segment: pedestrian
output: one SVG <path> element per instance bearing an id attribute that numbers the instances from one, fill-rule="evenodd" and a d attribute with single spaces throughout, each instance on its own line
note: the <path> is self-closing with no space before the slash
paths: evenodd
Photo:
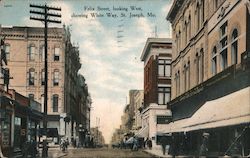
<path id="1" fill-rule="evenodd" d="M 147 142 L 147 145 L 150 150 L 152 149 L 152 140 L 150 138 Z"/>
<path id="2" fill-rule="evenodd" d="M 166 151 L 167 139 L 167 137 L 163 136 L 161 139 L 161 143 L 163 155 L 165 155 Z"/>
<path id="3" fill-rule="evenodd" d="M 145 147 L 143 148 L 146 148 L 148 140 L 148 136 L 144 142 L 143 146 Z"/>
<path id="4" fill-rule="evenodd" d="M 208 145 L 209 133 L 205 133 L 205 131 L 202 136 L 202 142 L 199 153 L 199 156 L 206 156 L 208 152 Z"/>
<path id="5" fill-rule="evenodd" d="M 134 135 L 133 140 L 133 145 L 132 149 L 133 151 L 137 151 L 138 149 L 138 140 Z"/>

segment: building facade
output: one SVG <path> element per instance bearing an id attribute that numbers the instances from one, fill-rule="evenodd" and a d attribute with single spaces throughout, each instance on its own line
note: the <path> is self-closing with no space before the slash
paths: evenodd
<path id="1" fill-rule="evenodd" d="M 173 33 L 173 56 L 171 65 L 173 78 L 172 83 L 172 90 L 171 101 L 168 108 L 172 111 L 173 121 L 168 129 L 169 133 L 172 133 L 176 143 L 171 145 L 179 149 L 175 154 L 204 155 L 239 155 L 244 156 L 249 154 L 249 129 L 247 125 L 250 121 L 250 114 L 248 109 L 250 108 L 250 100 L 248 96 L 250 95 L 249 82 L 249 45 L 250 41 L 249 36 L 249 0 L 211 0 L 207 1 L 203 0 L 189 0 L 187 1 L 175 0 L 168 14 L 167 19 L 172 23 Z M 206 150 L 203 149 L 206 145 Z"/>
<path id="2" fill-rule="evenodd" d="M 79 59 L 79 52 L 76 46 L 72 45 L 70 39 L 70 31 L 64 27 L 62 28 L 49 28 L 48 31 L 48 105 L 48 128 L 56 128 L 59 135 L 53 139 L 58 143 L 58 139 L 61 135 L 70 138 L 73 136 L 75 124 L 74 111 L 77 105 L 76 102 L 76 95 L 77 73 L 81 65 Z M 14 78 L 10 80 L 9 87 L 24 95 L 41 103 L 43 112 L 44 98 L 44 85 L 45 81 L 44 64 L 44 29 L 36 27 L 1 27 L 1 33 L 5 38 L 5 50 L 8 63 L 8 67 L 10 71 L 10 76 Z"/>
<path id="3" fill-rule="evenodd" d="M 142 128 L 139 134 L 143 133 L 144 137 L 151 139 L 154 147 L 159 148 L 159 141 L 158 136 L 162 134 L 162 130 L 165 128 L 171 117 L 171 112 L 167 108 L 167 104 L 170 100 L 171 90 L 171 71 L 170 69 L 172 57 L 172 40 L 165 38 L 148 38 L 144 47 L 140 60 L 144 62 L 144 103 L 143 108 L 141 112 L 142 118 Z"/>

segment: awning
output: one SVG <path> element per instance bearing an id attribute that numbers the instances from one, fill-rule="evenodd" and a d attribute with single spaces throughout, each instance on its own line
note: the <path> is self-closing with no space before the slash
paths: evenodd
<path id="1" fill-rule="evenodd" d="M 191 131 L 196 130 L 213 128 L 229 126 L 250 123 L 250 87 L 248 87 L 235 92 L 218 99 L 206 102 L 203 106 L 195 112 L 193 116 L 187 119 L 180 120 L 169 124 L 170 128 L 166 131 L 167 133 L 178 132 Z"/>
<path id="2" fill-rule="evenodd" d="M 148 137 L 149 135 L 149 130 L 148 126 L 145 126 L 145 127 L 139 130 L 135 135 L 135 136 L 145 138 L 143 137 Z"/>

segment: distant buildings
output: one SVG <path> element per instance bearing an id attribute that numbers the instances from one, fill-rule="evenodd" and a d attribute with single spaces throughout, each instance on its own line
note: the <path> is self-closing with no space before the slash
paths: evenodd
<path id="1" fill-rule="evenodd" d="M 177 155 L 214 156 L 222 156 L 229 155 L 238 157 L 249 155 L 250 147 L 250 131 L 249 127 L 250 119 L 250 86 L 250 71 L 249 67 L 250 41 L 250 7 L 250 2 L 243 0 L 215 0 L 211 1 L 199 0 L 186 0 L 188 1 L 175 0 L 168 14 L 167 19 L 172 23 L 173 31 L 173 41 L 172 76 L 172 91 L 171 100 L 168 107 L 172 112 L 172 122 L 165 131 L 172 134 L 174 140 L 172 144 L 177 150 L 171 154 Z"/>
<path id="2" fill-rule="evenodd" d="M 54 143 L 58 143 L 58 138 L 64 136 L 70 138 L 68 139 L 75 138 L 78 133 L 78 128 L 81 123 L 84 128 L 85 133 L 90 130 L 89 123 L 89 114 L 91 103 L 91 99 L 87 89 L 87 86 L 83 77 L 78 76 L 78 71 L 81 67 L 78 47 L 72 44 L 70 36 L 70 31 L 65 27 L 61 28 L 49 28 L 48 31 L 48 129 L 54 129 Z M 5 47 L 8 64 L 7 68 L 9 68 L 11 77 L 14 77 L 10 81 L 9 87 L 15 90 L 23 95 L 28 97 L 32 100 L 36 100 L 41 103 L 43 112 L 44 98 L 44 85 L 45 81 L 44 72 L 44 28 L 34 27 L 0 27 L 1 35 L 6 36 L 5 41 Z M 81 116 L 76 115 L 80 111 Z"/>

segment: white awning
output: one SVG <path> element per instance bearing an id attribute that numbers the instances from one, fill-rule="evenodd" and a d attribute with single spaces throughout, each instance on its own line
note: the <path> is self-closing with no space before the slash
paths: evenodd
<path id="1" fill-rule="evenodd" d="M 250 87 L 248 87 L 238 91 L 225 96 L 218 99 L 206 102 L 201 108 L 196 111 L 192 117 L 174 122 L 170 124 L 170 129 L 171 130 L 165 131 L 170 133 L 173 132 L 190 131 L 195 130 L 212 128 L 229 126 L 233 125 L 237 125 L 241 124 L 250 123 Z"/>
<path id="2" fill-rule="evenodd" d="M 135 136 L 140 137 L 148 137 L 149 135 L 149 130 L 148 126 L 145 126 L 145 127 L 139 130 L 135 135 Z"/>

